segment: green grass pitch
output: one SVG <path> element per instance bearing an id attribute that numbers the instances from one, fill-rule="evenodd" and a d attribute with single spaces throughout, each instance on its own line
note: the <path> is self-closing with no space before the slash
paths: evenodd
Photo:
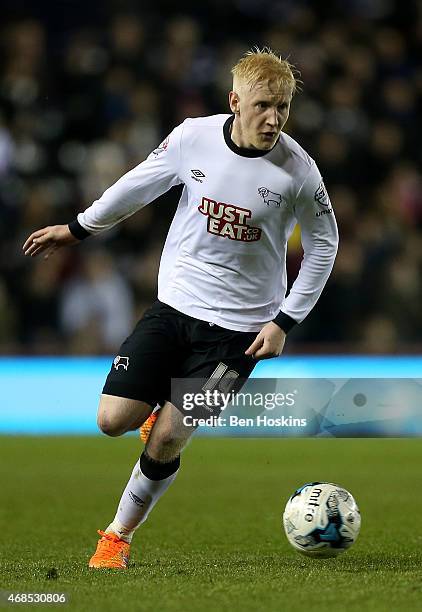
<path id="1" fill-rule="evenodd" d="M 96 528 L 104 528 L 113 517 L 117 501 L 141 447 L 134 436 L 116 439 L 100 437 L 0 437 L 0 587 L 2 591 L 68 593 L 69 604 L 32 607 L 42 609 L 129 611 L 264 611 L 342 610 L 349 611 L 422 610 L 422 484 L 421 475 L 422 445 L 418 439 L 194 439 L 183 454 L 181 474 L 133 539 L 131 567 L 123 573 L 116 570 L 88 570 L 87 562 L 97 542 Z M 334 560 L 312 560 L 301 556 L 290 549 L 281 527 L 281 515 L 287 498 L 296 487 L 312 479 L 338 482 L 352 491 L 362 511 L 362 531 L 353 549 Z"/>

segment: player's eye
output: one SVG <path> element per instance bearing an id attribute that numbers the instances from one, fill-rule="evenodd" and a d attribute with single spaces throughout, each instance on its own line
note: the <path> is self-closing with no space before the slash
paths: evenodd
<path id="1" fill-rule="evenodd" d="M 278 111 L 281 112 L 282 112 L 288 108 L 288 107 L 287 103 L 283 103 L 283 104 L 278 105 Z"/>

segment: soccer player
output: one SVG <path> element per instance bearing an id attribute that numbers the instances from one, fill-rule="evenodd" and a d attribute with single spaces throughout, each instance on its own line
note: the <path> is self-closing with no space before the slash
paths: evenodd
<path id="1" fill-rule="evenodd" d="M 288 331 L 305 318 L 318 299 L 330 273 L 336 255 L 338 236 L 333 210 L 317 166 L 297 142 L 281 131 L 287 120 L 296 83 L 291 65 L 268 49 L 247 52 L 233 68 L 233 90 L 228 94 L 231 113 L 184 120 L 143 162 L 123 176 L 70 224 L 46 227 L 31 234 L 23 246 L 26 255 L 34 256 L 44 252 L 46 257 L 62 246 L 73 244 L 114 226 L 177 184 L 185 185 L 162 252 L 158 281 L 158 300 L 149 308 L 122 345 L 106 379 L 98 410 L 98 428 L 113 437 L 141 427 L 157 404 L 161 407 L 145 448 L 135 466 L 120 501 L 114 520 L 101 534 L 89 567 L 127 568 L 132 535 L 177 476 L 182 449 L 195 428 L 184 426 L 182 412 L 171 401 L 171 378 L 222 380 L 236 391 L 240 380 L 248 377 L 257 360 L 281 355 Z M 300 225 L 304 256 L 299 274 L 286 298 L 286 243 L 297 221 Z"/>

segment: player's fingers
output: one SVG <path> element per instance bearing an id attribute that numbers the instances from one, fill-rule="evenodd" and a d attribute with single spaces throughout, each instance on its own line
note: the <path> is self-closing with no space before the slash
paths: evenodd
<path id="1" fill-rule="evenodd" d="M 48 236 L 44 236 L 42 237 L 36 238 L 31 242 L 27 248 L 24 253 L 26 255 L 34 255 L 36 251 L 37 253 L 41 250 L 43 250 L 49 246 L 50 244 L 50 240 Z"/>
<path id="2" fill-rule="evenodd" d="M 264 341 L 262 345 L 253 355 L 255 359 L 268 359 L 273 357 L 277 355 L 276 354 L 273 347 L 272 347 L 270 342 L 266 339 L 264 339 Z"/>
<path id="3" fill-rule="evenodd" d="M 277 354 L 272 351 L 269 351 L 264 349 L 260 349 L 253 355 L 254 359 L 260 360 L 265 359 L 269 359 L 277 356 Z"/>
<path id="4" fill-rule="evenodd" d="M 25 253 L 25 255 L 31 255 L 29 256 L 33 257 L 37 256 L 40 253 L 44 251 L 45 251 L 46 247 L 43 245 L 37 245 L 39 246 L 33 245 L 36 247 L 29 253 Z"/>
<path id="5" fill-rule="evenodd" d="M 264 347 L 266 346 L 263 346 L 256 351 L 255 352 L 253 356 L 254 359 L 262 359 L 269 358 L 270 354 L 269 356 L 268 350 Z"/>
<path id="6" fill-rule="evenodd" d="M 32 245 L 35 238 L 37 238 L 37 234 L 40 232 L 34 232 L 26 239 L 22 247 L 22 248 L 25 252 L 31 244 Z"/>
<path id="7" fill-rule="evenodd" d="M 51 238 L 50 234 L 46 234 L 42 236 L 34 239 L 29 243 L 24 253 L 26 255 L 33 255 L 34 251 L 39 251 L 39 247 L 43 248 L 40 250 L 47 248 L 51 242 Z"/>
<path id="8" fill-rule="evenodd" d="M 40 245 L 34 242 L 32 242 L 29 247 L 28 247 L 24 253 L 27 256 L 32 256 L 41 249 L 45 249 L 44 245 Z"/>
<path id="9" fill-rule="evenodd" d="M 38 244 L 45 244 L 53 241 L 54 239 L 53 234 L 51 231 L 47 231 L 42 235 L 34 239 L 34 242 Z"/>
<path id="10" fill-rule="evenodd" d="M 262 346 L 263 342 L 263 340 L 259 333 L 258 335 L 249 347 L 245 352 L 246 355 L 254 355 L 255 351 Z"/>
<path id="11" fill-rule="evenodd" d="M 44 228 L 42 229 L 32 233 L 27 239 L 24 243 L 22 249 L 25 251 L 32 243 L 40 238 L 45 234 L 49 232 L 49 228 Z"/>

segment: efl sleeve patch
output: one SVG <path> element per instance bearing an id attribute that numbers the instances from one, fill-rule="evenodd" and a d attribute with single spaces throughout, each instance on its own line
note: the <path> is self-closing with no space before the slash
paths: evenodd
<path id="1" fill-rule="evenodd" d="M 315 192 L 314 197 L 315 201 L 319 203 L 321 205 L 326 207 L 330 206 L 330 200 L 326 189 L 323 181 L 321 181 L 316 191 Z"/>

